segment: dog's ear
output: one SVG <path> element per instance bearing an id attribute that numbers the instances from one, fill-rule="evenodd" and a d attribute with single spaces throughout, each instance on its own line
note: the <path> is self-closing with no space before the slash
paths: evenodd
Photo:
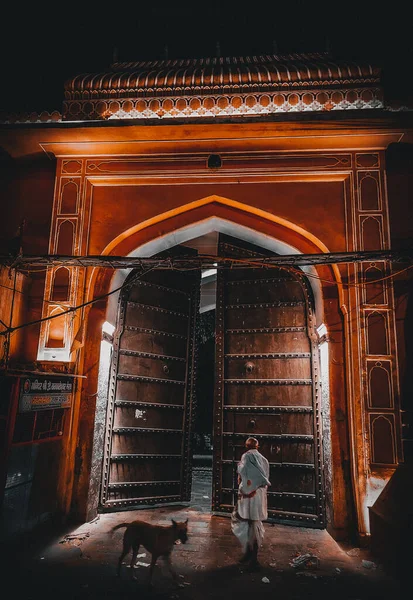
<path id="1" fill-rule="evenodd" d="M 171 519 L 174 527 L 178 526 L 177 525 L 176 521 L 173 519 Z"/>

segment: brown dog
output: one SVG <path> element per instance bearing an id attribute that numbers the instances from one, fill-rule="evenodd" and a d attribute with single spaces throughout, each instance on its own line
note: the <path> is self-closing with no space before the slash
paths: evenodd
<path id="1" fill-rule="evenodd" d="M 188 536 L 188 519 L 183 522 L 177 522 L 172 519 L 172 526 L 164 526 L 152 524 L 137 520 L 129 523 L 121 523 L 115 526 L 111 529 L 111 533 L 126 526 L 126 530 L 123 537 L 123 549 L 118 561 L 117 571 L 117 575 L 120 576 L 121 572 L 122 561 L 132 548 L 133 553 L 130 565 L 133 573 L 133 569 L 139 549 L 141 545 L 152 555 L 148 579 L 148 583 L 151 583 L 153 571 L 158 558 L 162 557 L 165 561 L 174 580 L 176 581 L 177 575 L 171 564 L 171 555 L 175 542 L 179 539 L 182 543 L 186 543 Z"/>

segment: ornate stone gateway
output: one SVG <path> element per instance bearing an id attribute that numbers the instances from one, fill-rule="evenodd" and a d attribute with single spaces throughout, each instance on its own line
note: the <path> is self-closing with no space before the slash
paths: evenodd
<path id="1" fill-rule="evenodd" d="M 226 268 L 218 271 L 217 298 L 216 364 L 216 382 L 214 416 L 214 440 L 213 507 L 215 511 L 231 511 L 236 501 L 237 485 L 236 466 L 244 449 L 245 438 L 251 435 L 259 439 L 261 450 L 270 462 L 269 517 L 275 520 L 316 527 L 325 527 L 323 494 L 317 358 L 318 352 L 313 322 L 310 292 L 303 277 L 294 270 L 275 268 L 256 268 L 236 269 Z M 250 248 L 239 248 L 239 241 L 221 239 L 219 256 L 254 259 L 258 253 Z"/>

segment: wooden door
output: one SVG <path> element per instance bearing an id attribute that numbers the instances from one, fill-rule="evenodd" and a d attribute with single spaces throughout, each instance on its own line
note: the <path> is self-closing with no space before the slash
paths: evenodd
<path id="1" fill-rule="evenodd" d="M 319 394 L 317 390 L 317 362 L 318 350 L 315 340 L 311 295 L 305 278 L 291 269 L 267 267 L 263 268 L 239 268 L 239 262 L 227 263 L 225 268 L 219 268 L 217 285 L 216 366 L 214 412 L 214 433 L 213 510 L 217 512 L 231 511 L 236 501 L 237 484 L 236 466 L 245 449 L 244 444 L 248 436 L 259 438 L 260 450 L 270 462 L 270 479 L 272 484 L 268 491 L 269 518 L 277 521 L 315 527 L 324 527 L 324 513 L 320 435 Z M 221 236 L 219 247 L 219 256 L 254 260 L 258 255 L 258 249 Z"/>
<path id="2" fill-rule="evenodd" d="M 194 386 L 194 341 L 195 323 L 199 302 L 200 271 L 153 270 L 145 275 L 131 278 L 124 287 L 120 303 L 119 323 L 114 343 L 111 380 L 109 390 L 101 504 L 106 509 L 182 501 L 189 501 L 191 492 L 190 446 L 191 436 L 191 411 Z"/>

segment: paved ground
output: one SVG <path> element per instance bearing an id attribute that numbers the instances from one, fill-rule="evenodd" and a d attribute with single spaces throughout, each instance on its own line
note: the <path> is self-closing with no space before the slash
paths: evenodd
<path id="1" fill-rule="evenodd" d="M 246 600 L 259 596 L 260 600 L 315 598 L 328 598 L 333 600 L 396 599 L 401 598 L 401 582 L 378 565 L 366 550 L 337 544 L 326 531 L 267 523 L 265 540 L 259 556 L 262 565 L 260 572 L 250 572 L 237 563 L 242 553 L 230 528 L 230 521 L 227 517 L 212 516 L 209 511 L 210 481 L 201 474 L 194 489 L 191 505 L 183 507 L 167 507 L 103 514 L 93 521 L 46 539 L 3 557 L 2 562 L 7 580 L 16 582 L 9 596 L 27 600 L 55 596 L 62 600 L 77 599 L 114 599 L 121 600 L 143 598 L 181 600 L 233 599 Z M 152 588 L 148 589 L 145 584 L 150 556 L 143 548 L 134 569 L 135 579 L 131 578 L 131 570 L 126 561 L 121 579 L 116 577 L 116 563 L 120 553 L 123 529 L 111 536 L 108 531 L 117 523 L 138 518 L 161 524 L 169 524 L 172 517 L 178 520 L 189 518 L 189 539 L 187 544 L 176 545 L 173 554 L 173 564 L 180 575 L 178 587 L 174 584 L 167 570 L 162 568 L 162 562 L 155 568 Z M 305 554 L 318 556 L 319 567 L 293 568 L 290 561 Z"/>

